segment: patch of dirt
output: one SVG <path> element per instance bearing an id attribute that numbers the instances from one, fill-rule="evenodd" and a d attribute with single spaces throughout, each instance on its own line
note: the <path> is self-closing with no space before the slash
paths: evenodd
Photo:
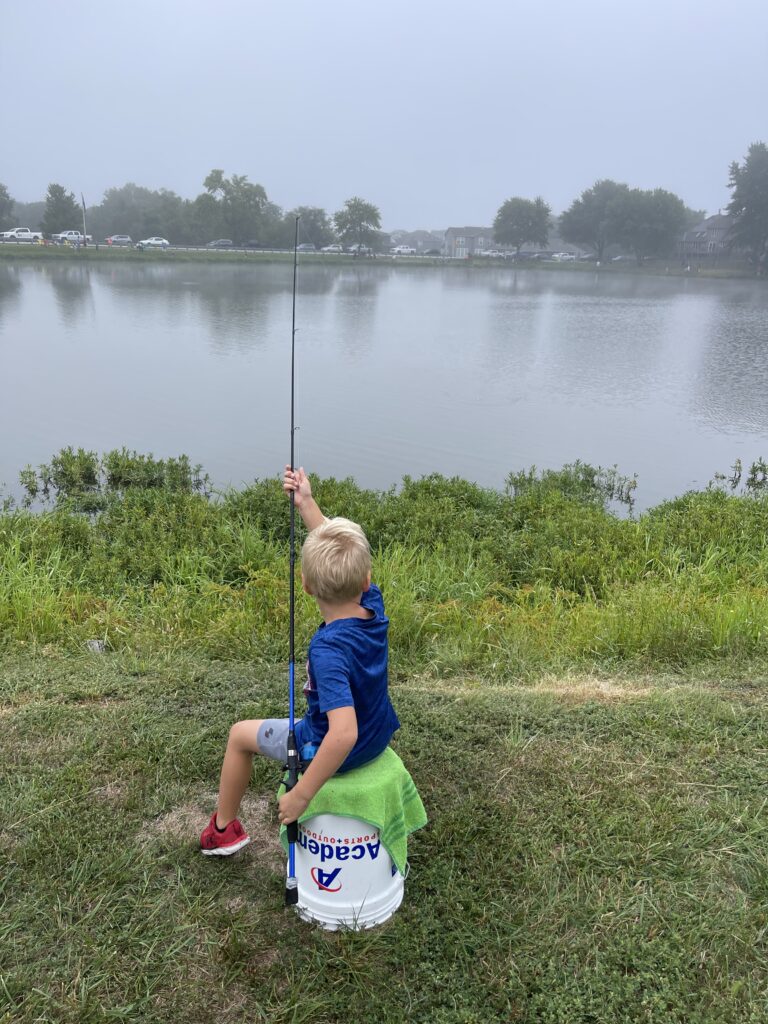
<path id="1" fill-rule="evenodd" d="M 457 696 L 496 695 L 507 701 L 512 694 L 552 693 L 569 702 L 578 703 L 590 700 L 598 700 L 606 703 L 627 700 L 642 699 L 663 691 L 664 686 L 642 678 L 636 682 L 624 679 L 567 676 L 563 677 L 544 677 L 540 681 L 526 685 L 515 683 L 497 684 L 488 679 L 478 677 L 438 679 L 415 678 L 411 683 L 399 684 L 398 689 L 422 692 L 429 690 L 449 693 Z"/>
<path id="2" fill-rule="evenodd" d="M 250 844 L 233 856 L 256 857 L 263 863 L 277 871 L 281 869 L 283 854 L 279 839 L 279 829 L 275 814 L 276 803 L 268 797 L 246 794 L 241 805 L 239 817 L 251 840 Z M 182 842 L 195 841 L 205 827 L 216 804 L 217 793 L 210 791 L 202 794 L 197 798 L 175 807 L 147 824 L 146 831 L 151 834 L 168 836 Z"/>
<path id="3" fill-rule="evenodd" d="M 526 692 L 534 692 L 553 693 L 571 703 L 579 703 L 591 700 L 597 700 L 606 703 L 646 698 L 658 691 L 658 687 L 629 684 L 625 681 L 617 681 L 587 677 L 581 678 L 546 679 L 530 688 L 525 688 Z"/>
<path id="4" fill-rule="evenodd" d="M 118 703 L 125 703 L 126 698 L 119 695 L 112 696 L 100 694 L 89 696 L 84 696 L 66 702 L 69 706 L 76 707 L 101 708 L 108 708 Z"/>
<path id="5" fill-rule="evenodd" d="M 6 854 L 12 854 L 19 844 L 18 838 L 17 840 L 10 831 L 0 829 L 0 849 Z"/>
<path id="6" fill-rule="evenodd" d="M 104 786 L 94 790 L 92 794 L 95 800 L 114 805 L 121 805 L 127 793 L 127 786 L 121 782 L 111 781 Z"/>

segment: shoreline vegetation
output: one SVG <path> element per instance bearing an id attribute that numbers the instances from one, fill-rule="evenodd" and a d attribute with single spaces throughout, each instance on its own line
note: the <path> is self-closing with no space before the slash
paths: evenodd
<path id="1" fill-rule="evenodd" d="M 242 814 L 254 843 L 230 861 L 212 864 L 195 849 L 212 804 L 226 731 L 237 718 L 283 715 L 287 698 L 288 516 L 278 477 L 220 494 L 185 456 L 163 460 L 123 449 L 104 454 L 64 448 L 46 465 L 21 472 L 25 502 L 6 501 L 0 513 L 0 712 L 4 749 L 0 767 L 1 1023 L 80 1024 L 267 1020 L 274 1024 L 339 1024 L 358 1006 L 375 1022 L 547 1024 L 763 1024 L 768 1004 L 768 815 L 765 795 L 768 725 L 768 467 L 762 461 L 635 516 L 634 479 L 577 462 L 556 471 L 511 473 L 503 493 L 434 474 L 379 493 L 345 480 L 312 478 L 322 510 L 359 520 L 367 531 L 391 622 L 391 687 L 403 728 L 394 740 L 423 797 L 431 823 L 409 843 L 410 871 L 402 907 L 385 926 L 363 933 L 324 933 L 283 910 L 284 868 L 274 807 L 279 771 L 259 762 Z M 296 644 L 303 651 L 318 619 L 311 600 L 300 595 Z"/>
<path id="2" fill-rule="evenodd" d="M 591 261 L 571 261 L 523 260 L 510 262 L 481 257 L 472 257 L 464 260 L 430 256 L 394 256 L 390 254 L 377 254 L 375 258 L 350 254 L 304 253 L 299 254 L 299 265 L 387 267 L 439 267 L 530 271 L 607 274 L 677 277 L 690 278 L 768 280 L 758 275 L 755 267 L 747 261 L 731 260 L 713 264 L 697 260 L 683 261 L 679 258 L 648 260 L 639 263 L 635 260 L 607 261 L 598 267 Z M 193 263 L 234 264 L 293 263 L 293 251 L 236 250 L 210 250 L 195 248 L 178 248 L 138 251 L 131 248 L 92 244 L 81 248 L 51 245 L 44 246 L 25 243 L 1 243 L 0 248 L 0 261 L 8 262 L 61 261 L 93 264 L 116 261 L 145 264 Z"/>
<path id="3" fill-rule="evenodd" d="M 328 515 L 342 514 L 364 524 L 396 627 L 392 639 L 393 661 L 407 671 L 500 673 L 506 678 L 532 677 L 545 672 L 610 670 L 616 668 L 682 670 L 703 662 L 733 662 L 768 655 L 768 466 L 761 459 L 746 471 L 738 462 L 729 478 L 720 474 L 706 490 L 691 492 L 632 516 L 635 479 L 577 462 L 558 471 L 510 473 L 503 493 L 437 474 L 417 480 L 405 477 L 400 487 L 381 492 L 359 488 L 352 480 L 315 480 L 318 499 Z M 116 651 L 192 650 L 210 657 L 283 658 L 288 594 L 286 574 L 287 517 L 278 479 L 257 480 L 246 489 L 214 493 L 208 476 L 185 456 L 164 460 L 122 449 L 103 454 L 66 448 L 46 465 L 21 471 L 22 507 L 7 498 L 0 522 L 0 551 L 5 566 L 0 587 L 1 644 L 60 645 L 75 651 L 91 638 Z M 307 642 L 315 620 L 311 598 L 302 598 L 298 641 Z"/>

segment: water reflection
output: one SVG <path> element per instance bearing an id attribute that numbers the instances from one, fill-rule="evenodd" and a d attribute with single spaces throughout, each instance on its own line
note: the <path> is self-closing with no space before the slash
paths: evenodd
<path id="1" fill-rule="evenodd" d="M 421 268 L 364 262 L 340 266 L 308 261 L 299 265 L 297 324 L 300 441 L 308 463 L 319 472 L 354 473 L 368 486 L 389 486 L 407 472 L 453 472 L 499 487 L 508 471 L 528 465 L 553 466 L 578 458 L 640 472 L 641 490 L 653 497 L 676 493 L 741 455 L 746 460 L 768 446 L 768 293 L 752 283 L 456 266 Z M 271 474 L 283 463 L 293 274 L 292 264 L 81 264 L 0 267 L 0 313 L 6 361 L 19 374 L 35 375 L 47 416 L 42 418 L 11 393 L 6 393 L 0 426 L 0 478 L 9 465 L 12 477 L 29 459 L 46 459 L 66 442 L 104 448 L 122 444 L 200 459 L 220 484 Z M 69 332 L 68 346 L 60 345 L 61 331 Z"/>
<path id="2" fill-rule="evenodd" d="M 694 378 L 693 407 L 703 418 L 725 431 L 742 430 L 768 433 L 768 322 L 765 305 L 754 305 L 742 294 L 719 306 L 714 312 L 711 329 L 702 350 L 698 370 Z"/>
<path id="3" fill-rule="evenodd" d="M 55 295 L 60 314 L 61 322 L 68 327 L 74 327 L 81 323 L 87 314 L 92 316 L 94 312 L 91 278 L 92 270 L 87 263 L 62 266 L 43 264 L 40 269 L 43 275 L 49 282 Z"/>
<path id="4" fill-rule="evenodd" d="M 220 353 L 248 351 L 262 347 L 269 333 L 272 314 L 285 315 L 285 302 L 292 294 L 293 274 L 292 265 L 255 263 L 251 266 L 232 265 L 224 267 L 202 265 L 152 267 L 118 266 L 106 269 L 103 281 L 123 307 L 133 314 L 139 304 L 143 312 L 142 319 L 158 319 L 177 322 L 180 316 L 206 324 L 211 349 Z M 334 272 L 328 267 L 299 267 L 299 277 L 302 296 L 326 295 L 332 291 L 336 283 Z"/>
<path id="5" fill-rule="evenodd" d="M 0 328 L 6 316 L 10 317 L 20 301 L 22 288 L 22 280 L 18 267 L 0 265 Z"/>

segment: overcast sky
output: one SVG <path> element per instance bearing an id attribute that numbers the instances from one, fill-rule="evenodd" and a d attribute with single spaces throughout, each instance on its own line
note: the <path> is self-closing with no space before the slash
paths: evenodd
<path id="1" fill-rule="evenodd" d="M 764 0 L 640 0 L 631 4 L 617 0 L 477 0 L 469 4 L 446 0 L 272 0 L 131 0 L 10 0 L 2 5 L 0 121 L 0 179 L 20 202 L 42 199 L 50 182 L 59 182 L 96 205 L 107 188 L 132 182 L 194 198 L 210 168 L 245 174 L 281 206 L 318 205 L 332 213 L 354 194 L 378 205 L 385 230 L 490 224 L 500 204 L 509 196 L 544 197 L 558 213 L 597 179 L 607 177 L 643 188 L 661 187 L 677 192 L 689 206 L 715 212 L 729 201 L 728 164 L 744 157 L 751 141 L 768 141 L 768 3 Z"/>

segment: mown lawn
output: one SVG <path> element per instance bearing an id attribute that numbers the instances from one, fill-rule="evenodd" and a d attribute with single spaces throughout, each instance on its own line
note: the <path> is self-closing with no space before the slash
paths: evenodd
<path id="1" fill-rule="evenodd" d="M 765 1024 L 768 1018 L 768 672 L 760 666 L 725 679 L 712 663 L 680 675 L 599 674 L 543 675 L 522 681 L 491 674 L 449 676 L 396 670 L 391 691 L 404 726 L 394 744 L 413 774 L 431 818 L 427 828 L 412 838 L 405 902 L 390 922 L 371 932 L 331 934 L 301 922 L 283 907 L 283 865 L 274 810 L 275 767 L 258 763 L 243 816 L 255 842 L 231 861 L 212 861 L 199 855 L 195 842 L 212 806 L 227 727 L 239 717 L 285 713 L 286 668 L 167 654 L 79 655 L 40 646 L 0 656 L 0 863 L 0 1020 L 2 1024 L 128 1022 L 419 1022 L 473 1024 L 492 1020 L 544 1024 Z"/>

